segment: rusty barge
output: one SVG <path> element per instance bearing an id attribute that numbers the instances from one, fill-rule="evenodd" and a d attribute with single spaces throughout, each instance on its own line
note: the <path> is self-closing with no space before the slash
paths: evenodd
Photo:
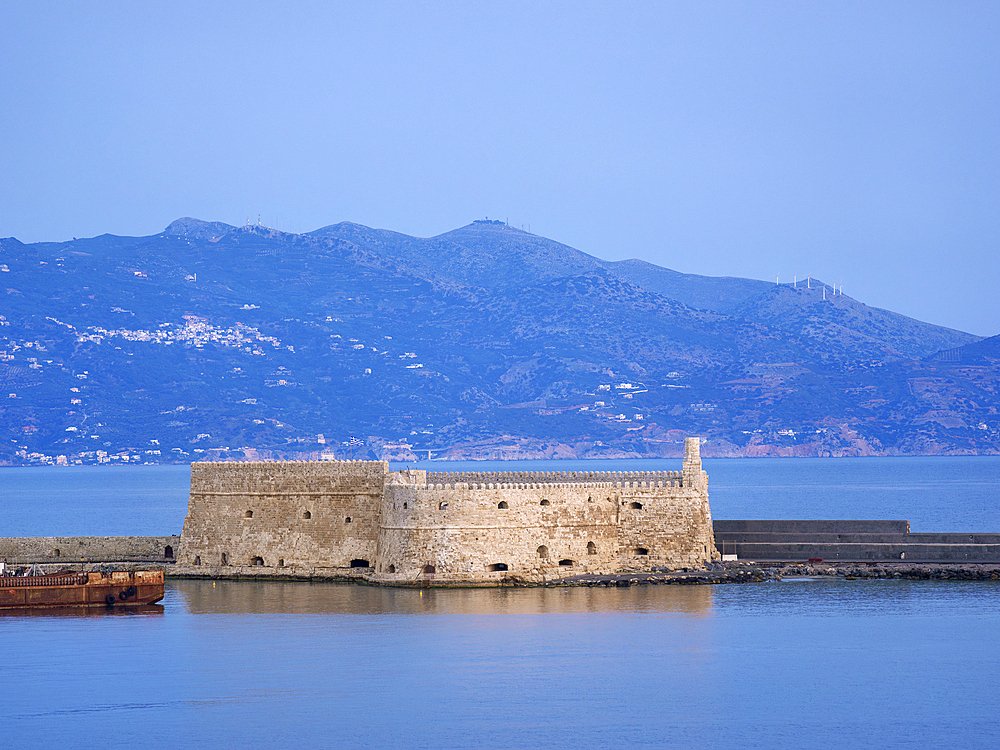
<path id="1" fill-rule="evenodd" d="M 13 609 L 59 607 L 130 607 L 153 604 L 160 601 L 164 595 L 164 574 L 162 570 L 143 570 L 139 571 L 90 572 L 68 571 L 44 575 L 22 576 L 0 576 L 0 609 Z"/>

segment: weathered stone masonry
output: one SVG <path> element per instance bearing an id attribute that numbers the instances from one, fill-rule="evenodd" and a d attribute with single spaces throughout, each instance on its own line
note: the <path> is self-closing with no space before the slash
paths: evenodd
<path id="1" fill-rule="evenodd" d="M 385 584 L 496 584 L 508 581 L 538 581 L 582 573 L 608 574 L 695 565 L 717 558 L 708 501 L 707 474 L 701 469 L 698 438 L 688 438 L 682 472 L 499 472 L 442 473 L 420 470 L 390 471 L 387 463 L 377 461 L 193 463 L 191 492 L 178 565 L 208 575 L 238 574 L 241 568 L 292 576 L 301 569 L 340 569 L 345 575 Z"/>
<path id="2" fill-rule="evenodd" d="M 43 561 L 67 563 L 117 562 L 146 562 L 173 563 L 179 551 L 180 537 L 176 536 L 159 537 L 0 537 L 0 561 L 15 565 Z"/>

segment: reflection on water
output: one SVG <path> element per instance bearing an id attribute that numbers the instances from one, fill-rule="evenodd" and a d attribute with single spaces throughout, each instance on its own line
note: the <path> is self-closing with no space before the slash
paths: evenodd
<path id="1" fill-rule="evenodd" d="M 167 582 L 165 603 L 177 603 L 193 614 L 225 613 L 230 614 L 254 614 L 277 613 L 360 615 L 504 615 L 594 613 L 676 613 L 701 616 L 708 615 L 712 608 L 713 586 L 638 586 L 626 588 L 488 588 L 415 590 L 328 583 L 181 580 Z"/>
<path id="2" fill-rule="evenodd" d="M 91 607 L 46 607 L 24 608 L 0 609 L 0 617 L 43 617 L 66 618 L 93 617 L 127 617 L 164 615 L 164 606 L 160 604 L 149 604 L 124 607 L 120 606 L 110 607 L 105 606 Z"/>

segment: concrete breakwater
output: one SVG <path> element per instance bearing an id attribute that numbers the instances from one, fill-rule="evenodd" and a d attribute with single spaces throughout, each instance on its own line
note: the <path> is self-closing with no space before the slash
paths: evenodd
<path id="1" fill-rule="evenodd" d="M 1000 562 L 1000 533 L 911 533 L 908 520 L 714 520 L 713 527 L 716 546 L 723 556 L 734 554 L 740 559 L 762 562 L 819 559 L 826 561 L 900 561 L 961 563 L 968 562 Z"/>

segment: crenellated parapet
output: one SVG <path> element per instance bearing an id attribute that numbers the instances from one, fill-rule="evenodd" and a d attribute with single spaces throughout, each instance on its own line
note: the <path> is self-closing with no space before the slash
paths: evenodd
<path id="1" fill-rule="evenodd" d="M 673 471 L 639 471 L 627 472 L 605 471 L 570 471 L 558 472 L 427 472 L 427 482 L 433 485 L 480 484 L 495 484 L 516 486 L 523 485 L 583 484 L 604 483 L 616 484 L 655 483 L 659 486 L 679 486 L 683 479 L 683 472 Z"/>
<path id="2" fill-rule="evenodd" d="M 438 475 L 435 479 L 446 478 L 453 481 L 424 484 L 423 489 L 543 489 L 547 487 L 562 487 L 579 489 L 592 488 L 622 488 L 626 489 L 653 488 L 683 488 L 683 478 L 679 476 L 667 480 L 651 481 L 597 481 L 561 482 L 470 482 L 459 476 L 453 477 Z M 669 472 L 674 475 L 680 472 Z"/>

